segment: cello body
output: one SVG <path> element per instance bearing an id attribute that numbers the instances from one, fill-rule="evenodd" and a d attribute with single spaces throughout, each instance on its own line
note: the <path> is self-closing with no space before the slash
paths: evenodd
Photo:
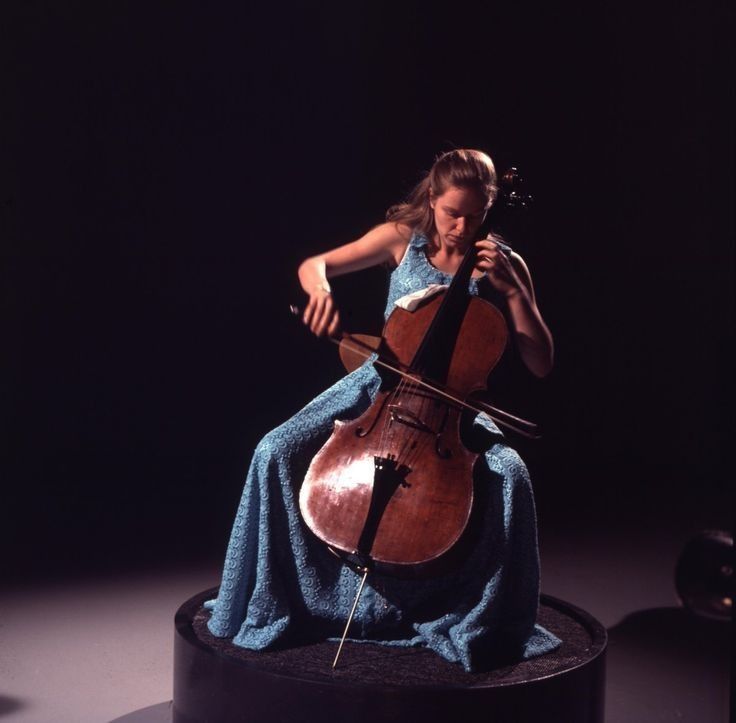
<path id="1" fill-rule="evenodd" d="M 299 506 L 306 525 L 332 549 L 347 560 L 380 572 L 409 578 L 442 572 L 469 524 L 473 505 L 473 467 L 478 455 L 464 447 L 460 437 L 461 407 L 429 387 L 384 374 L 381 388 L 373 404 L 357 419 L 347 422 L 336 420 L 333 435 L 313 458 L 300 491 Z M 412 313 L 397 307 L 385 324 L 380 354 L 398 366 L 416 370 L 417 377 L 463 398 L 485 386 L 486 378 L 504 351 L 508 334 L 504 317 L 493 305 L 464 291 L 462 311 L 454 314 L 451 334 L 438 334 L 436 320 L 450 290 L 433 296 Z"/>

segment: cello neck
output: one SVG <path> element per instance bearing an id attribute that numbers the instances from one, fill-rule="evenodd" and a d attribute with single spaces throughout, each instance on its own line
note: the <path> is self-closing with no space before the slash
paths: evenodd
<path id="1" fill-rule="evenodd" d="M 467 251 L 445 294 L 441 304 L 421 343 L 418 348 L 410 365 L 411 370 L 418 375 L 441 383 L 445 383 L 456 339 L 466 311 L 469 299 L 468 286 L 477 255 L 477 248 L 473 242 Z"/>

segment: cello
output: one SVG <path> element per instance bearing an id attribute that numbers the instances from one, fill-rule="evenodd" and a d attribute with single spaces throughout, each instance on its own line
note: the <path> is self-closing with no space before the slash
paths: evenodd
<path id="1" fill-rule="evenodd" d="M 382 384 L 372 405 L 359 417 L 351 422 L 336 421 L 332 436 L 313 458 L 299 494 L 301 515 L 309 529 L 345 562 L 364 573 L 343 637 L 343 642 L 369 571 L 403 577 L 419 577 L 447 571 L 471 520 L 474 496 L 473 467 L 480 452 L 466 448 L 461 437 L 461 418 L 467 406 L 477 412 L 480 408 L 465 401 L 472 393 L 485 388 L 487 377 L 501 356 L 509 338 L 503 314 L 489 302 L 469 294 L 468 285 L 478 255 L 475 245 L 470 246 L 448 288 L 423 301 L 414 312 L 396 307 L 385 324 L 376 362 Z"/>

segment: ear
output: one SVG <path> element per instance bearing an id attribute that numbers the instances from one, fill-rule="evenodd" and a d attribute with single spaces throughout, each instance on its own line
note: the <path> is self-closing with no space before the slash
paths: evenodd
<path id="1" fill-rule="evenodd" d="M 429 204 L 432 209 L 434 209 L 435 208 L 436 198 L 432 191 L 431 187 L 430 189 L 428 189 L 429 200 Z"/>

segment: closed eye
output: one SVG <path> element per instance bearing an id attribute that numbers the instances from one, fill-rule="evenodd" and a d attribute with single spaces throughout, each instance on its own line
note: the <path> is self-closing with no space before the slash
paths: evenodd
<path id="1" fill-rule="evenodd" d="M 463 215 L 458 212 L 460 211 L 447 208 L 443 208 L 444 212 L 452 218 L 459 218 Z M 465 217 L 471 220 L 475 220 L 482 219 L 485 215 L 485 210 L 475 214 L 469 214 Z"/>

